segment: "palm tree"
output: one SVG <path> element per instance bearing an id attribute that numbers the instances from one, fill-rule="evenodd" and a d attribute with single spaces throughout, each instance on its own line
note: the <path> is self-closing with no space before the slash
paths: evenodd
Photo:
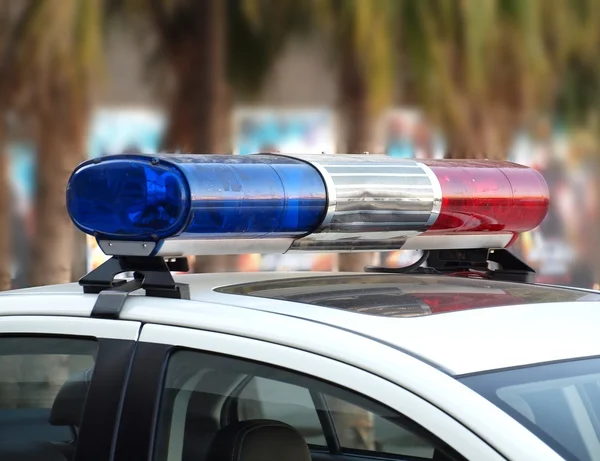
<path id="1" fill-rule="evenodd" d="M 13 257 L 11 250 L 11 205 L 10 188 L 6 187 L 9 183 L 7 151 L 5 151 L 6 145 L 6 118 L 8 109 L 7 93 L 4 86 L 0 86 L 0 182 L 5 185 L 4 187 L 0 188 L 0 291 L 11 289 L 11 261 Z M 0 7 L 0 78 L 6 77 L 6 66 L 5 64 L 9 31 L 12 25 L 11 11 L 7 3 L 3 3 Z"/>
<path id="2" fill-rule="evenodd" d="M 71 268 L 73 244 L 73 227 L 65 207 L 65 188 L 70 174 L 77 164 L 85 158 L 85 143 L 90 107 L 90 87 L 99 69 L 98 64 L 101 59 L 101 47 L 103 15 L 102 0 L 79 1 L 75 0 L 32 0 L 23 6 L 19 27 L 14 28 L 11 51 L 11 74 L 15 76 L 14 85 L 22 89 L 18 111 L 33 123 L 37 151 L 36 202 L 36 236 L 33 243 L 33 258 L 31 284 L 36 285 L 69 282 L 71 278 Z"/>
<path id="3" fill-rule="evenodd" d="M 0 5 L 0 161 L 0 179 L 5 186 L 0 191 L 0 290 L 10 289 L 12 284 L 11 265 L 14 255 L 10 246 L 14 247 L 13 230 L 13 218 L 15 211 L 13 205 L 13 196 L 10 184 L 9 170 L 10 164 L 8 157 L 7 146 L 10 131 L 9 122 L 13 115 L 24 86 L 19 74 L 23 72 L 15 67 L 15 56 L 17 40 L 24 26 L 30 18 L 30 10 L 23 8 L 23 4 L 18 4 L 3 1 Z"/>
<path id="4" fill-rule="evenodd" d="M 66 211 L 65 194 L 66 183 L 73 169 L 84 157 L 87 122 L 90 106 L 88 92 L 101 55 L 101 29 L 102 17 L 101 0 L 32 0 L 21 4 L 18 11 L 11 11 L 10 24 L 2 38 L 2 59 L 0 63 L 0 112 L 3 116 L 8 108 L 14 109 L 20 117 L 28 119 L 33 125 L 37 150 L 36 235 L 34 242 L 31 281 L 34 286 L 71 281 L 71 263 L 73 226 Z M 58 391 L 69 371 L 69 364 L 57 356 L 37 358 L 33 356 L 15 361 L 5 357 L 0 357 L 0 371 L 14 366 L 21 374 L 21 382 L 40 380 L 40 376 L 45 376 L 50 398 Z M 2 396 L 2 404 L 8 407 L 28 405 L 28 399 L 34 397 L 24 389 L 14 388 L 12 393 Z M 10 216 L 5 207 L 7 187 L 3 187 L 0 197 L 1 212 L 0 229 L 0 252 L 5 251 L 4 221 Z M 6 175 L 6 160 L 3 155 L 0 173 Z"/>
<path id="5" fill-rule="evenodd" d="M 600 48 L 600 3 L 593 0 L 576 0 L 568 4 L 570 8 L 562 8 L 561 13 L 549 9 L 548 13 L 553 20 L 554 28 L 564 32 L 553 40 L 560 44 L 557 67 L 561 77 L 557 90 L 558 94 L 553 108 L 565 125 L 574 131 L 572 151 L 569 155 L 571 161 L 578 161 L 584 170 L 596 179 L 591 186 L 596 190 L 591 195 L 597 198 L 600 169 L 600 65 L 598 59 L 598 52 Z M 595 210 L 587 209 L 584 199 L 580 207 L 581 223 L 576 239 L 581 248 L 582 264 L 574 270 L 582 270 L 582 267 L 592 268 L 594 283 L 600 283 L 600 233 L 589 231 L 590 222 L 600 216 L 600 201 L 595 200 Z"/>
<path id="6" fill-rule="evenodd" d="M 597 58 L 600 45 L 600 4 L 594 0 L 573 0 L 575 1 L 558 3 L 559 8 L 554 8 L 550 5 L 546 5 L 547 39 L 553 44 L 554 50 L 553 64 L 560 76 L 560 80 L 557 85 L 557 94 L 554 109 L 569 126 L 578 127 L 593 124 L 600 111 L 600 63 Z"/>

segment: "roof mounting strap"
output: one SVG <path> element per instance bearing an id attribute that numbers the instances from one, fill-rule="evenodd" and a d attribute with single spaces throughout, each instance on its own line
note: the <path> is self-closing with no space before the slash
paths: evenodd
<path id="1" fill-rule="evenodd" d="M 172 270 L 184 271 L 188 270 L 187 258 L 167 262 L 163 257 L 148 257 L 114 256 L 79 280 L 79 284 L 83 287 L 84 293 L 94 293 L 99 295 L 92 311 L 92 317 L 111 318 L 117 318 L 129 294 L 140 289 L 144 289 L 147 296 L 177 299 L 190 299 L 189 285 L 175 282 L 170 272 Z M 133 279 L 128 281 L 124 279 L 114 280 L 119 273 L 133 273 Z"/>

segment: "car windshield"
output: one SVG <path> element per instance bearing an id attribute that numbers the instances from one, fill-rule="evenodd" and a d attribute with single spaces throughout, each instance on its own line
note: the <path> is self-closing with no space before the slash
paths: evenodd
<path id="1" fill-rule="evenodd" d="M 600 460 L 600 358 L 574 360 L 482 373 L 459 377 L 462 382 L 489 400 L 512 416 L 550 445 L 567 460 L 584 461 L 593 461 Z"/>

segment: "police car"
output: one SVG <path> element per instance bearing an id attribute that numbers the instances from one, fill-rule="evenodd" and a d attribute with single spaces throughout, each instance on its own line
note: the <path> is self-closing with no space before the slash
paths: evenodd
<path id="1" fill-rule="evenodd" d="M 535 170 L 503 162 L 414 161 L 371 155 L 148 156 L 135 154 L 111 156 L 81 164 L 72 174 L 67 189 L 67 208 L 76 227 L 93 236 L 110 259 L 75 284 L 17 290 L 0 294 L 0 460 L 153 461 L 288 461 L 430 460 L 510 461 L 600 460 L 600 296 L 596 292 L 532 284 L 532 270 L 506 250 L 520 233 L 536 228 L 545 216 L 549 199 L 547 184 Z M 278 273 L 174 274 L 187 269 L 185 256 L 253 253 L 387 251 L 399 249 L 422 250 L 421 260 L 405 268 L 368 267 L 360 273 Z"/>

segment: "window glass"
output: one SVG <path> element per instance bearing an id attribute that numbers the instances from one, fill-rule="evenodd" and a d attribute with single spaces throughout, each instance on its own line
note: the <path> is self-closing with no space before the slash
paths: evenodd
<path id="1" fill-rule="evenodd" d="M 397 459 L 429 459 L 450 460 L 459 459 L 426 431 L 395 412 L 349 391 L 319 380 L 263 364 L 212 354 L 179 350 L 170 358 L 162 397 L 154 461 L 177 461 L 191 459 L 207 460 L 211 441 L 219 429 L 237 421 L 261 419 L 273 419 L 292 425 L 303 437 L 313 451 L 333 451 L 337 440 L 342 452 L 369 457 L 384 455 Z"/>
<path id="2" fill-rule="evenodd" d="M 461 378 L 463 382 L 504 410 L 550 445 L 566 459 L 580 461 L 592 461 L 597 459 L 600 452 L 600 358 L 574 360 L 482 373 Z"/>
<path id="3" fill-rule="evenodd" d="M 308 444 L 325 446 L 326 442 L 316 408 L 309 390 L 306 388 L 279 381 L 259 377 L 255 377 L 245 386 L 239 396 L 238 415 L 238 420 L 263 419 L 271 419 L 284 422 L 296 428 L 305 438 Z"/>
<path id="4" fill-rule="evenodd" d="M 435 450 L 432 443 L 408 429 L 384 417 L 342 399 L 326 396 L 326 401 L 336 427 L 341 447 L 347 449 L 375 451 L 390 454 L 396 454 L 426 459 L 433 459 Z"/>
<path id="5" fill-rule="evenodd" d="M 0 460 L 3 450 L 15 450 L 9 446 L 16 444 L 47 443 L 68 456 L 72 453 L 76 440 L 80 416 L 87 390 L 85 380 L 90 378 L 95 359 L 97 344 L 94 340 L 71 339 L 62 337 L 12 337 L 0 337 Z"/>

